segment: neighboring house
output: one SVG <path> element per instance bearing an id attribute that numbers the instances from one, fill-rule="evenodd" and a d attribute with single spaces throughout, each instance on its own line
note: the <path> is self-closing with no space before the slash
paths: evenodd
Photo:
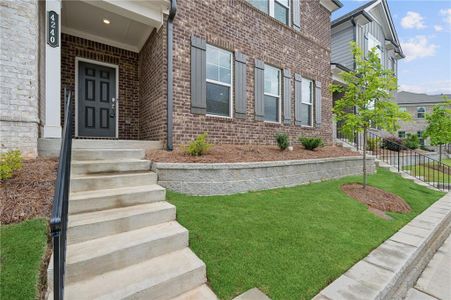
<path id="1" fill-rule="evenodd" d="M 395 100 L 399 105 L 401 110 L 409 112 L 412 116 L 412 120 L 407 122 L 400 122 L 400 128 L 397 133 L 400 138 L 404 138 L 408 134 L 413 134 L 419 137 L 421 144 L 425 145 L 429 145 L 429 139 L 423 140 L 423 133 L 427 126 L 427 122 L 425 118 L 425 115 L 432 112 L 433 106 L 444 102 L 443 95 L 430 95 L 413 93 L 402 91 L 397 93 Z M 451 94 L 447 96 L 451 98 Z"/>
<path id="2" fill-rule="evenodd" d="M 274 133 L 281 131 L 289 133 L 292 139 L 300 135 L 319 136 L 331 142 L 331 114 L 332 100 L 328 88 L 330 81 L 331 38 L 330 13 L 342 6 L 337 0 L 214 0 L 204 1 L 182 0 L 178 1 L 162 0 L 146 1 L 19 0 L 1 2 L 1 86 L 2 93 L 0 123 L 1 150 L 19 148 L 31 157 L 37 155 L 38 141 L 61 138 L 61 125 L 64 118 L 64 88 L 73 93 L 75 137 L 162 141 L 170 150 L 173 144 L 186 143 L 202 132 L 208 132 L 210 141 L 216 143 L 274 143 Z"/>
<path id="3" fill-rule="evenodd" d="M 405 57 L 400 46 L 400 44 L 387 2 L 386 0 L 373 0 L 350 12 L 337 19 L 332 22 L 331 63 L 334 83 L 342 83 L 340 72 L 345 71 L 352 70 L 356 67 L 350 44 L 354 41 L 360 46 L 366 56 L 369 50 L 376 48 L 383 66 L 392 70 L 397 77 L 398 71 L 398 60 Z M 334 94 L 334 101 L 340 98 L 340 94 Z"/>

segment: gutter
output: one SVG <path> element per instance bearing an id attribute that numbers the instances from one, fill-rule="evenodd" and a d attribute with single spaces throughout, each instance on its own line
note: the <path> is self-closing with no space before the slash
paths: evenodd
<path id="1" fill-rule="evenodd" d="M 176 0 L 170 0 L 170 6 L 167 27 L 167 150 L 172 152 L 173 148 L 173 21 L 176 14 Z"/>

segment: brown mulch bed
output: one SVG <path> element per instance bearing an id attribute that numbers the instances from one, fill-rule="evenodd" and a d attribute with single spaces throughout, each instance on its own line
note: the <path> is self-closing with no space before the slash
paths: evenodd
<path id="1" fill-rule="evenodd" d="M 370 186 L 368 186 L 364 190 L 362 185 L 357 183 L 352 183 L 350 184 L 345 184 L 341 186 L 342 191 L 354 199 L 368 206 L 370 211 L 375 212 L 374 211 L 407 213 L 411 210 L 410 206 L 406 203 L 404 199 L 396 195 L 378 188 Z"/>
<path id="2" fill-rule="evenodd" d="M 13 178 L 1 182 L 0 187 L 0 223 L 5 224 L 16 223 L 21 221 L 38 217 L 48 218 L 50 215 L 56 177 L 57 163 L 57 159 L 45 159 L 40 158 L 36 159 L 23 161 L 23 166 L 20 170 L 16 171 Z"/>
<path id="3" fill-rule="evenodd" d="M 146 153 L 147 159 L 156 162 L 170 162 L 193 163 L 223 163 L 246 162 L 272 161 L 287 160 L 309 159 L 335 157 L 350 156 L 358 156 L 359 154 L 351 151 L 342 147 L 334 146 L 327 146 L 315 149 L 314 151 L 306 150 L 301 145 L 295 145 L 293 151 L 286 150 L 282 152 L 277 146 L 265 145 L 214 145 L 207 154 L 196 157 L 187 155 L 180 146 L 172 152 L 161 150 L 151 150 Z"/>

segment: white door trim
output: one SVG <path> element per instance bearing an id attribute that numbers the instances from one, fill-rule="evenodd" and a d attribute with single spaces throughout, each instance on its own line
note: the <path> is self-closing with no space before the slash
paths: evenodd
<path id="1" fill-rule="evenodd" d="M 84 58 L 80 57 L 75 57 L 75 136 L 79 138 L 78 131 L 79 130 L 78 125 L 78 82 L 79 62 L 85 62 L 99 65 L 114 68 L 116 72 L 116 123 L 115 138 L 118 138 L 119 130 L 119 66 L 114 64 L 106 63 L 94 60 Z"/>

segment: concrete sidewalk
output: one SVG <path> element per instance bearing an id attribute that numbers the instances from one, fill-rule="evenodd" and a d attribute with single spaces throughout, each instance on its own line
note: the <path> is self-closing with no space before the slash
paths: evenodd
<path id="1" fill-rule="evenodd" d="M 451 236 L 448 236 L 443 245 L 438 250 L 424 270 L 414 287 L 410 289 L 406 298 L 408 300 L 451 300 Z"/>

